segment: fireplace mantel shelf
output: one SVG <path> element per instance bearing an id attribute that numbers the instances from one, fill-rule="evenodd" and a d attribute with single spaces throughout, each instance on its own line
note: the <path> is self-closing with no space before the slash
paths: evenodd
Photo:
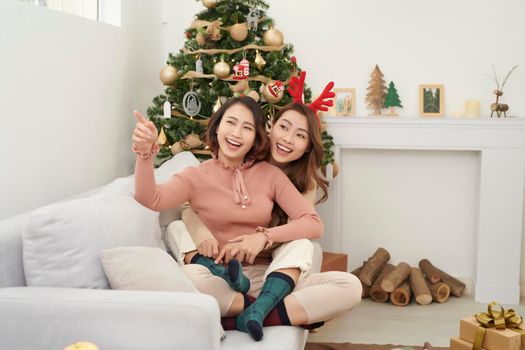
<path id="1" fill-rule="evenodd" d="M 495 300 L 505 304 L 519 304 L 520 288 L 520 267 L 525 168 L 525 118 L 486 118 L 372 117 L 328 117 L 324 118 L 328 132 L 334 137 L 335 151 L 335 160 L 340 162 L 342 148 L 365 149 L 475 151 L 480 151 L 480 180 L 477 231 L 475 274 L 475 300 L 479 302 L 488 302 Z M 335 241 L 341 246 L 341 188 L 339 175 L 333 182 L 333 194 L 330 199 L 335 204 Z"/>

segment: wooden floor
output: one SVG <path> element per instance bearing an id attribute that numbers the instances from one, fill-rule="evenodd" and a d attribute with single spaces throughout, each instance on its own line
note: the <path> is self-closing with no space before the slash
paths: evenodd
<path id="1" fill-rule="evenodd" d="M 472 295 L 459 298 L 451 297 L 446 303 L 442 304 L 433 303 L 425 306 L 418 305 L 413 301 L 410 305 L 403 307 L 397 307 L 390 304 L 375 303 L 369 299 L 365 299 L 352 310 L 330 321 L 316 333 L 309 333 L 308 342 L 328 342 L 341 343 L 348 342 L 366 344 L 390 344 L 423 345 L 426 340 L 435 346 L 449 346 L 450 337 L 459 336 L 459 320 L 464 317 L 472 315 L 478 312 L 486 311 L 487 305 L 474 302 Z M 519 307 L 511 307 L 521 315 L 525 317 L 525 303 L 523 298 Z"/>

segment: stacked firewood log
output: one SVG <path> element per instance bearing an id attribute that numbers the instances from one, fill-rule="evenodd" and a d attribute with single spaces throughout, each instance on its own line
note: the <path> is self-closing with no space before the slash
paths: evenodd
<path id="1" fill-rule="evenodd" d="M 413 295 L 415 300 L 418 304 L 425 305 L 435 302 L 442 303 L 448 299 L 450 294 L 460 298 L 465 288 L 465 284 L 436 267 L 427 259 L 422 259 L 419 263 L 419 267 L 412 267 L 405 262 L 401 262 L 395 266 L 389 263 L 390 255 L 386 249 L 379 247 L 376 251 L 363 265 L 351 272 L 360 279 L 363 287 L 363 298 L 369 297 L 378 302 L 386 302 L 390 300 L 392 304 L 399 306 L 404 306 L 409 304 Z"/>

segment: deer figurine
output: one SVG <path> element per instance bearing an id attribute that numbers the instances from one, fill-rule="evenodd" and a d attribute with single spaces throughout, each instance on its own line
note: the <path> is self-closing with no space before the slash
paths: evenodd
<path id="1" fill-rule="evenodd" d="M 493 116 L 494 112 L 496 112 L 497 117 L 500 118 L 502 114 L 505 118 L 507 117 L 506 113 L 509 109 L 508 104 L 499 103 L 499 99 L 503 94 L 503 89 L 511 73 L 519 66 L 515 65 L 517 66 L 512 67 L 504 79 L 500 88 L 500 80 L 497 75 L 493 67 L 494 77 L 490 77 L 495 81 L 497 89 L 492 92 L 496 95 L 496 102 L 490 105 L 491 113 L 491 119 Z"/>

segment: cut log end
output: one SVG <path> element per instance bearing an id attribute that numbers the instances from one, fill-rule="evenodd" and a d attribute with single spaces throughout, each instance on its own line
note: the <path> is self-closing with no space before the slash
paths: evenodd
<path id="1" fill-rule="evenodd" d="M 386 292 L 381 290 L 374 290 L 374 291 L 370 293 L 370 296 L 374 301 L 379 302 L 387 302 L 389 298 L 389 293 Z"/>
<path id="2" fill-rule="evenodd" d="M 432 298 L 431 295 L 420 295 L 415 298 L 417 303 L 421 305 L 427 305 L 431 303 L 432 302 Z"/>

